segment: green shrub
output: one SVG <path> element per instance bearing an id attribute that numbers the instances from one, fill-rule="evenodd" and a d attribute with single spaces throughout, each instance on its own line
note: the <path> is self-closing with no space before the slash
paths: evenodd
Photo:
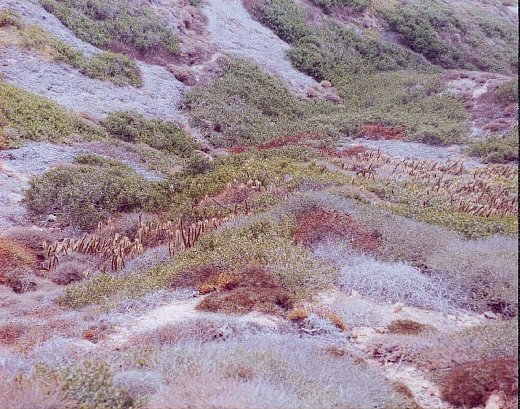
<path id="1" fill-rule="evenodd" d="M 291 44 L 303 38 L 312 34 L 312 30 L 307 24 L 303 10 L 291 0 L 268 0 L 261 9 L 261 22 L 270 28 L 283 40 Z"/>
<path id="2" fill-rule="evenodd" d="M 320 116 L 337 110 L 333 104 L 324 102 L 303 102 L 297 99 L 284 85 L 281 81 L 272 77 L 249 62 L 241 61 L 233 61 L 225 67 L 222 75 L 210 86 L 204 86 L 196 88 L 187 93 L 183 102 L 183 109 L 189 113 L 194 126 L 201 127 L 208 136 L 215 134 L 219 136 L 214 140 L 216 144 L 228 146 L 239 145 L 258 145 L 276 136 L 285 135 L 306 131 L 317 132 L 331 131 L 333 127 L 322 121 Z"/>
<path id="3" fill-rule="evenodd" d="M 79 67 L 82 73 L 92 78 L 110 81 L 118 85 L 123 85 L 130 84 L 138 87 L 142 86 L 142 79 L 139 69 L 133 60 L 126 56 L 121 54 L 109 52 L 102 52 L 89 59 L 84 59 L 82 63 Z"/>
<path id="4" fill-rule="evenodd" d="M 434 0 L 427 3 L 411 0 L 403 0 L 397 7 L 380 9 L 382 16 L 387 22 L 390 28 L 399 35 L 406 45 L 415 51 L 425 56 L 428 60 L 445 68 L 462 68 L 512 72 L 517 66 L 517 57 L 515 51 L 518 47 L 517 28 L 505 18 L 476 4 L 460 4 L 455 5 L 438 0 Z"/>
<path id="5" fill-rule="evenodd" d="M 55 103 L 43 97 L 37 96 L 13 86 L 0 81 L 0 132 L 3 126 L 3 133 L 7 135 L 8 145 L 16 145 L 19 139 L 40 140 L 58 141 L 75 133 L 90 138 L 99 132 L 88 126 L 78 117 L 61 108 Z"/>
<path id="6" fill-rule="evenodd" d="M 148 119 L 136 112 L 126 111 L 128 112 L 114 112 L 109 114 L 102 124 L 111 135 L 126 142 L 139 143 L 144 143 L 156 149 L 165 151 L 176 154 L 183 157 L 189 157 L 193 152 L 196 147 L 195 143 L 182 127 L 173 121 L 163 121 L 156 119 Z"/>
<path id="7" fill-rule="evenodd" d="M 504 83 L 500 85 L 496 93 L 497 98 L 502 102 L 507 103 L 518 103 L 518 78 L 515 78 Z"/>
<path id="8" fill-rule="evenodd" d="M 4 9 L 5 10 L 0 10 L 0 28 L 3 27 L 9 27 L 9 26 L 18 28 L 19 30 L 22 26 L 22 22 L 20 16 L 16 13 L 10 10 Z"/>
<path id="9" fill-rule="evenodd" d="M 366 72 L 394 70 L 411 67 L 424 68 L 425 64 L 421 59 L 401 47 L 396 46 L 360 36 L 356 32 L 333 20 L 328 20 L 325 27 L 321 28 L 312 27 L 306 22 L 303 10 L 290 0 L 268 0 L 259 10 L 262 22 L 274 31 L 281 38 L 293 45 L 289 55 L 294 65 L 300 70 L 320 80 L 325 79 L 330 80 L 334 83 L 339 80 L 342 76 L 362 71 Z"/>
<path id="10" fill-rule="evenodd" d="M 329 11 L 331 7 L 336 6 L 345 6 L 350 8 L 355 11 L 363 11 L 371 4 L 371 0 L 311 0 L 317 5 L 324 7 L 325 11 Z"/>
<path id="11" fill-rule="evenodd" d="M 127 0 L 119 0 L 108 2 L 100 0 L 40 0 L 44 8 L 58 18 L 80 38 L 101 48 L 110 49 L 118 43 L 131 50 L 146 53 L 165 52 L 175 56 L 179 51 L 178 38 L 169 27 L 167 23 L 160 18 L 154 10 L 149 7 L 131 7 Z"/>
<path id="12" fill-rule="evenodd" d="M 468 154 L 471 156 L 481 157 L 483 162 L 488 163 L 506 163 L 514 161 L 518 161 L 519 142 L 518 133 L 518 128 L 516 127 L 506 135 L 499 135 L 491 136 L 482 140 L 473 142 L 468 148 Z"/>
<path id="13" fill-rule="evenodd" d="M 141 400 L 134 400 L 126 388 L 114 386 L 113 376 L 108 365 L 103 362 L 98 362 L 88 361 L 79 366 L 72 366 L 59 369 L 40 367 L 33 377 L 39 378 L 43 378 L 48 382 L 52 380 L 61 385 L 66 397 L 78 405 L 77 407 L 83 409 L 136 409 L 141 408 L 144 402 Z"/>
<path id="14" fill-rule="evenodd" d="M 145 179 L 126 166 L 118 162 L 88 155 L 78 157 L 76 165 L 57 167 L 34 179 L 30 183 L 30 187 L 26 193 L 25 202 L 31 212 L 36 214 L 45 215 L 51 213 L 58 215 L 62 220 L 82 229 L 91 229 L 99 222 L 118 212 L 129 212 L 157 204 L 157 200 L 161 195 L 161 190 L 158 185 Z"/>

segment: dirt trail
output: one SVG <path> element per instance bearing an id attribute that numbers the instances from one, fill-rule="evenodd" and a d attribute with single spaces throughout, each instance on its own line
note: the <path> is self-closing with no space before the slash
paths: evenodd
<path id="1" fill-rule="evenodd" d="M 309 87 L 317 86 L 317 82 L 310 77 L 298 71 L 293 67 L 285 52 L 291 47 L 275 35 L 272 31 L 253 19 L 243 6 L 241 0 L 207 0 L 204 10 L 209 20 L 208 28 L 213 40 L 221 50 L 237 57 L 252 59 L 262 68 L 283 80 L 293 91 L 299 94 L 304 94 Z"/>
<path id="2" fill-rule="evenodd" d="M 186 121 L 176 107 L 182 98 L 185 86 L 177 80 L 164 68 L 143 63 L 139 63 L 143 78 L 144 85 L 140 88 L 129 86 L 120 87 L 112 83 L 86 77 L 77 70 L 65 64 L 58 64 L 46 61 L 37 55 L 14 47 L 0 50 L 0 72 L 4 77 L 5 81 L 20 87 L 26 90 L 51 99 L 63 106 L 77 112 L 84 112 L 94 116 L 100 118 L 113 111 L 130 110 L 135 110 L 148 117 L 171 118 Z"/>
<path id="3" fill-rule="evenodd" d="M 196 307 L 205 296 L 194 297 L 186 300 L 176 300 L 170 303 L 156 308 L 142 315 L 119 328 L 116 333 L 111 336 L 108 342 L 112 344 L 119 345 L 123 344 L 129 340 L 132 336 L 152 331 L 165 326 L 178 323 L 192 319 L 219 317 L 223 315 L 209 312 L 197 311 Z M 276 328 L 278 319 L 257 312 L 253 312 L 246 315 L 227 317 L 245 323 L 254 323 L 264 327 Z"/>

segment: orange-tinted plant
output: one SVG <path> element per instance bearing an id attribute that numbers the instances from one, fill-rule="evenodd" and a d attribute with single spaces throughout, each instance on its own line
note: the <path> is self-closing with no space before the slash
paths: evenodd
<path id="1" fill-rule="evenodd" d="M 442 399 L 458 407 L 467 407 L 484 406 L 492 393 L 497 392 L 506 398 L 508 408 L 517 407 L 518 378 L 518 361 L 517 357 L 511 357 L 507 358 L 493 359 L 466 363 L 453 368 L 444 378 L 441 384 Z"/>
<path id="2" fill-rule="evenodd" d="M 7 284 L 12 273 L 16 270 L 22 268 L 34 267 L 36 264 L 36 257 L 28 250 L 10 240 L 0 237 L 0 284 Z"/>
<path id="3" fill-rule="evenodd" d="M 364 252 L 374 252 L 379 246 L 380 242 L 380 238 L 378 233 L 374 231 L 368 231 L 354 221 L 347 215 L 341 214 L 336 211 L 332 211 L 319 208 L 314 208 L 304 212 L 296 217 L 296 229 L 294 234 L 294 238 L 297 243 L 310 247 L 326 240 L 335 240 L 350 241 L 354 249 Z"/>

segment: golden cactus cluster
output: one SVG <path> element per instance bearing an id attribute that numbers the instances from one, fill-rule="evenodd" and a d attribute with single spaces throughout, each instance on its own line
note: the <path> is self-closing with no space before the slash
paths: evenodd
<path id="1" fill-rule="evenodd" d="M 518 175 L 516 168 L 509 165 L 491 165 L 475 167 L 470 167 L 460 160 L 449 160 L 443 163 L 431 160 L 398 159 L 385 154 L 378 150 L 364 150 L 355 155 L 334 159 L 335 163 L 348 173 L 360 178 L 372 181 L 386 187 L 397 201 L 399 194 L 403 189 L 417 196 L 419 205 L 426 207 L 436 203 L 454 208 L 459 211 L 481 217 L 504 217 L 518 214 L 518 198 L 516 186 L 516 182 Z"/>
<path id="2" fill-rule="evenodd" d="M 115 231 L 115 225 L 112 221 L 105 224 L 100 223 L 94 233 L 85 234 L 80 238 L 67 238 L 53 243 L 43 242 L 45 260 L 42 267 L 47 270 L 51 270 L 59 264 L 61 256 L 71 253 L 77 253 L 96 256 L 106 261 L 104 270 L 120 271 L 125 265 L 125 260 L 143 254 L 146 248 L 152 248 L 166 243 L 171 257 L 183 250 L 193 247 L 203 233 L 216 229 L 234 216 L 233 215 L 220 218 L 205 219 L 189 225 L 181 220 L 174 222 L 170 221 L 162 222 L 155 220 L 144 222 L 140 217 L 135 234 L 132 239 Z"/>

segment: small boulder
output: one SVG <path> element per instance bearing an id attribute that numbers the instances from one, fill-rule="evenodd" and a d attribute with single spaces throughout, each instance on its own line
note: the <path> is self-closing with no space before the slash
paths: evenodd
<path id="1" fill-rule="evenodd" d="M 490 395 L 486 403 L 485 409 L 506 409 L 506 404 L 504 401 L 503 397 L 499 394 L 495 392 Z"/>
<path id="2" fill-rule="evenodd" d="M 330 88 L 332 87 L 332 83 L 331 82 L 327 80 L 324 80 L 320 82 L 320 85 L 324 88 Z"/>
<path id="3" fill-rule="evenodd" d="M 498 319 L 498 315 L 491 311 L 487 311 L 483 313 L 484 317 L 488 319 L 492 319 L 494 320 Z"/>

